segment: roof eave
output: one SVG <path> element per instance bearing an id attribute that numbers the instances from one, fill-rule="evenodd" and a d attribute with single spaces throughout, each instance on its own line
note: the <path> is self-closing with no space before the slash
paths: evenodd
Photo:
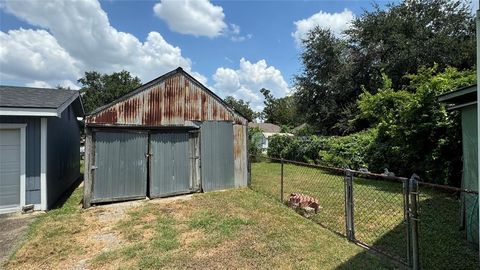
<path id="1" fill-rule="evenodd" d="M 59 114 L 57 109 L 53 108 L 33 108 L 13 107 L 0 107 L 0 116 L 27 116 L 48 117 L 58 117 L 62 113 Z"/>
<path id="2" fill-rule="evenodd" d="M 476 98 L 477 84 L 455 90 L 437 96 L 439 102 L 446 103 L 455 103 L 459 101 L 461 102 L 461 99 L 467 97 L 469 95 L 474 95 L 476 100 Z M 470 100 L 466 102 L 470 102 L 474 100 Z"/>
<path id="3" fill-rule="evenodd" d="M 47 107 L 43 108 L 37 107 L 22 107 L 6 106 L 0 107 L 0 116 L 26 116 L 47 117 L 61 117 L 62 112 L 78 99 L 79 104 L 76 109 L 76 116 L 84 116 L 83 104 L 79 96 L 79 93 L 75 93 L 67 100 L 63 104 L 57 108 Z"/>

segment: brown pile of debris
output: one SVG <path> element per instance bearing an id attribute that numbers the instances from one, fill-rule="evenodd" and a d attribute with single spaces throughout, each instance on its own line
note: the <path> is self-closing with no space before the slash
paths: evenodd
<path id="1" fill-rule="evenodd" d="M 289 195 L 288 206 L 303 216 L 308 218 L 314 215 L 315 214 L 317 214 L 320 209 L 319 203 L 318 200 L 310 196 L 299 193 L 293 193 Z"/>

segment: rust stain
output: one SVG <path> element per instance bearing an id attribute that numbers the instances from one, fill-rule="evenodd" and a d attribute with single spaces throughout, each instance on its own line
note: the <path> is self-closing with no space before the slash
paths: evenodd
<path id="1" fill-rule="evenodd" d="M 93 117 L 92 122 L 95 123 L 113 123 L 117 122 L 117 115 L 116 111 L 112 108 L 104 111 L 100 114 L 97 115 Z"/>
<path id="2" fill-rule="evenodd" d="M 234 158 L 236 159 L 240 157 L 243 151 L 244 141 L 243 126 L 234 126 Z"/>
<path id="3" fill-rule="evenodd" d="M 217 100 L 187 78 L 180 74 L 167 78 L 162 82 L 149 88 L 142 92 L 118 103 L 94 115 L 88 116 L 86 120 L 87 124 L 103 124 L 108 125 L 123 124 L 130 125 L 128 124 L 155 126 L 168 125 L 173 124 L 180 125 L 187 121 L 225 120 L 234 122 L 235 124 L 246 125 L 247 121 L 238 115 L 232 112 Z"/>

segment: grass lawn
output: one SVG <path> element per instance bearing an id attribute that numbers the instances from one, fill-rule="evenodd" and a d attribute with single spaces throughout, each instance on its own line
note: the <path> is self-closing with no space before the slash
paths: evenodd
<path id="1" fill-rule="evenodd" d="M 419 204 L 420 210 L 420 248 L 421 264 L 424 269 L 477 269 L 479 262 L 478 249 L 472 244 L 465 241 L 465 231 L 459 230 L 459 216 L 460 210 L 458 200 L 451 196 L 437 191 L 422 189 Z M 354 178 L 354 206 L 355 234 L 357 239 L 373 247 L 405 260 L 406 256 L 406 243 L 403 206 L 402 183 Z M 337 175 L 318 169 L 289 164 L 284 164 L 284 201 L 290 193 L 303 193 L 314 197 L 318 199 L 322 208 L 319 213 L 312 218 L 313 221 L 341 234 L 345 234 L 344 184 L 343 175 Z M 252 189 L 268 195 L 278 200 L 280 196 L 280 164 L 272 162 L 259 162 L 252 164 Z"/>
<path id="2" fill-rule="evenodd" d="M 300 216 L 267 196 L 248 189 L 234 190 L 193 195 L 191 199 L 166 201 L 158 200 L 143 202 L 115 204 L 82 210 L 80 206 L 82 191 L 79 187 L 62 207 L 51 211 L 39 217 L 30 228 L 26 241 L 4 266 L 8 269 L 155 269 L 161 268 L 174 269 L 230 269 L 235 268 L 258 269 L 388 269 L 385 264 L 356 245 Z"/>

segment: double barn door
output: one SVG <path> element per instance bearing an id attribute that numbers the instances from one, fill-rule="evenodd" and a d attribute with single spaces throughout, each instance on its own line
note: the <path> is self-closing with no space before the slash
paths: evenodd
<path id="1" fill-rule="evenodd" d="M 192 192 L 200 189 L 200 174 L 199 145 L 198 131 L 143 132 L 107 131 L 95 131 L 95 163 L 93 175 L 93 182 L 92 203 L 125 200 L 148 197 L 161 197 Z"/>

